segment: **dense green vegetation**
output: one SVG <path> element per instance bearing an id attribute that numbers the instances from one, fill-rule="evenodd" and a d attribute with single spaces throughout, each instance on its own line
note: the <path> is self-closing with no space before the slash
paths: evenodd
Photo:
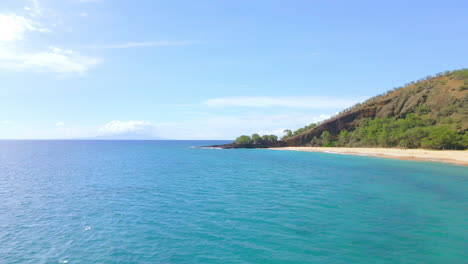
<path id="1" fill-rule="evenodd" d="M 312 146 L 339 147 L 392 147 L 415 148 L 446 149 L 464 149 L 468 148 L 468 134 L 464 133 L 458 133 L 452 124 L 450 124 L 450 120 L 445 121 L 445 124 L 433 125 L 435 121 L 431 119 L 427 119 L 420 117 L 415 114 L 410 114 L 403 118 L 399 119 L 385 118 L 365 119 L 361 120 L 361 124 L 353 131 L 342 130 L 338 136 L 333 136 L 327 131 L 323 132 L 320 137 L 314 137 L 310 143 Z"/>
<path id="2" fill-rule="evenodd" d="M 258 134 L 253 134 L 251 137 L 247 135 L 243 135 L 237 138 L 236 137 L 235 143 L 238 144 L 265 144 L 277 141 L 278 139 L 279 138 L 275 135 L 265 135 L 261 136 Z"/>

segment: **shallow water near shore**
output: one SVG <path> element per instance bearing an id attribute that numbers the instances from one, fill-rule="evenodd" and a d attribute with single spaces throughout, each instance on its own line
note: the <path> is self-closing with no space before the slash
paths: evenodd
<path id="1" fill-rule="evenodd" d="M 258 149 L 203 149 L 190 147 L 224 143 L 217 141 L 0 141 L 0 263 L 466 263 L 468 243 L 468 171 L 466 167 L 438 163 L 407 161 L 370 157 Z"/>

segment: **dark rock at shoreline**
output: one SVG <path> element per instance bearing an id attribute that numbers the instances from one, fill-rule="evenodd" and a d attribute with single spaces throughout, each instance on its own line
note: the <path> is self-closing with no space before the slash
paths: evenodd
<path id="1" fill-rule="evenodd" d="M 218 145 L 206 146 L 208 148 L 218 148 L 227 149 L 252 148 L 268 148 L 281 147 L 285 147 L 287 146 L 286 142 L 281 141 L 277 141 L 275 142 L 266 143 L 256 144 L 238 144 L 234 143 Z"/>

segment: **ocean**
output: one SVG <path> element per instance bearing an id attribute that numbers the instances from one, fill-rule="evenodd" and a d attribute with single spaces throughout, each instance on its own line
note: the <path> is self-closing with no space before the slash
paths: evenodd
<path id="1" fill-rule="evenodd" d="M 229 150 L 192 148 L 196 146 L 225 143 L 218 141 L 0 141 L 0 263 L 280 263 L 468 263 L 468 171 L 466 167 L 437 163 L 395 160 L 382 158 L 260 149 L 233 149 Z"/>

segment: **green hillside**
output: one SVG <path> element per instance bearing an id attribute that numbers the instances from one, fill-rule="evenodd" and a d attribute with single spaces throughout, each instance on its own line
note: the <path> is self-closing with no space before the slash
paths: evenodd
<path id="1" fill-rule="evenodd" d="M 391 90 L 385 93 L 371 98 L 348 109 L 329 119 L 317 124 L 310 124 L 296 131 L 285 130 L 285 135 L 280 142 L 275 142 L 274 146 L 329 146 L 352 147 L 393 147 L 443 149 L 468 149 L 468 136 L 466 132 L 468 128 L 468 68 L 456 71 L 441 73 Z"/>

